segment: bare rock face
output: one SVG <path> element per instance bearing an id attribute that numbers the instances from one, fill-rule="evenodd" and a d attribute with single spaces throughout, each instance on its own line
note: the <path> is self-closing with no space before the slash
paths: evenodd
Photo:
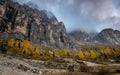
<path id="1" fill-rule="evenodd" d="M 94 39 L 100 43 L 101 43 L 109 45 L 120 45 L 120 31 L 111 29 L 106 29 L 102 30 L 98 35 L 96 35 Z"/>
<path id="2" fill-rule="evenodd" d="M 69 34 L 78 41 L 81 42 L 88 42 L 90 39 L 91 41 L 91 39 L 90 35 L 84 32 L 80 31 L 74 31 Z"/>
<path id="3" fill-rule="evenodd" d="M 51 47 L 62 48 L 66 47 L 67 48 L 72 48 L 72 42 L 70 40 L 69 36 L 66 32 L 66 30 L 63 22 L 58 22 L 58 21 L 55 16 L 51 13 L 44 10 L 38 11 L 40 10 L 30 8 L 26 5 L 20 5 L 17 3 L 10 0 L 2 0 L 0 3 L 0 30 L 1 34 L 4 32 L 8 33 L 9 35 L 21 40 L 28 39 L 33 43 L 42 45 Z"/>
<path id="4" fill-rule="evenodd" d="M 78 42 L 79 45 L 83 45 L 85 42 L 85 46 L 87 44 L 94 45 L 94 44 L 98 45 L 96 44 L 100 45 L 98 44 L 109 45 L 120 45 L 120 31 L 119 30 L 115 30 L 108 28 L 109 29 L 105 29 L 100 32 L 101 33 L 97 33 L 93 34 L 95 33 L 91 34 L 88 34 L 84 32 L 80 31 L 75 31 L 70 33 L 71 37 L 73 37 L 73 39 L 77 42 Z"/>

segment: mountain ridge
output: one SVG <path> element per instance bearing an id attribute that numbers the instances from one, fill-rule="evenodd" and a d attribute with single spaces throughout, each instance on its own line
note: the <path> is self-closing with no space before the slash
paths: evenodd
<path id="1" fill-rule="evenodd" d="M 23 40 L 27 39 L 32 42 L 32 43 L 37 44 L 44 46 L 46 46 L 54 48 L 62 48 L 73 49 L 77 49 L 81 48 L 81 45 L 85 45 L 89 44 L 90 45 L 94 45 L 95 43 L 100 44 L 115 45 L 119 45 L 120 43 L 120 31 L 118 30 L 109 29 L 105 29 L 99 33 L 95 34 L 90 34 L 80 31 L 76 31 L 69 33 L 66 32 L 66 30 L 65 26 L 63 22 L 59 22 L 55 16 L 52 13 L 45 10 L 38 10 L 35 8 L 31 8 L 27 5 L 21 5 L 18 3 L 11 0 L 2 0 L 0 4 L 0 36 L 1 34 L 0 38 L 3 39 L 11 36 L 17 39 Z M 107 39 L 108 38 L 110 39 Z"/>

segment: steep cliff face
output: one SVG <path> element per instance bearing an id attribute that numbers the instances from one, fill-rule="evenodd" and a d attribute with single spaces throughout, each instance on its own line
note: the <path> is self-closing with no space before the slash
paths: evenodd
<path id="1" fill-rule="evenodd" d="M 34 43 L 46 46 L 53 47 L 61 48 L 63 47 L 67 48 L 71 48 L 73 47 L 72 43 L 73 44 L 69 37 L 69 36 L 66 32 L 66 30 L 63 22 L 58 22 L 58 21 L 53 14 L 44 10 L 38 11 L 37 9 L 33 9 L 31 8 L 26 5 L 20 5 L 17 3 L 13 2 L 10 0 L 2 0 L 0 4 L 0 31 L 1 39 L 3 35 L 8 34 L 8 36 L 12 36 L 18 39 L 25 40 L 23 39 L 28 39 L 33 43 Z"/>

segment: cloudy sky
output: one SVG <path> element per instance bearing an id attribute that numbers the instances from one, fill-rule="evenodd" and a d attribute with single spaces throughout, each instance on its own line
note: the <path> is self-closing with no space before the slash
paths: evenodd
<path id="1" fill-rule="evenodd" d="M 44 9 L 48 11 L 50 11 L 57 17 L 58 21 L 63 21 L 65 25 L 68 32 L 76 30 L 83 30 L 88 32 L 95 31 L 99 32 L 103 29 L 108 28 L 113 28 L 119 30 L 120 30 L 120 0 L 15 0 L 22 4 L 29 3 L 29 2 L 33 3 L 33 4 L 29 6 L 33 6 L 39 9 L 39 10 L 43 10 Z"/>

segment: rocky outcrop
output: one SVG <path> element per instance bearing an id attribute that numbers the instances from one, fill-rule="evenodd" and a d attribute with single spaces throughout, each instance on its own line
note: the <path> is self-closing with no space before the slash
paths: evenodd
<path id="1" fill-rule="evenodd" d="M 50 12 L 44 11 L 46 10 L 41 10 L 33 9 L 29 7 L 26 5 L 21 5 L 17 3 L 10 0 L 2 0 L 0 4 L 0 34 L 1 36 L 3 32 L 9 33 L 7 34 L 18 39 L 24 40 L 25 39 L 29 39 L 32 43 L 39 44 L 45 46 L 59 48 L 73 48 L 73 44 L 69 37 L 69 36 L 66 32 L 66 30 L 63 22 L 58 22 L 58 21 L 54 15 Z"/>

